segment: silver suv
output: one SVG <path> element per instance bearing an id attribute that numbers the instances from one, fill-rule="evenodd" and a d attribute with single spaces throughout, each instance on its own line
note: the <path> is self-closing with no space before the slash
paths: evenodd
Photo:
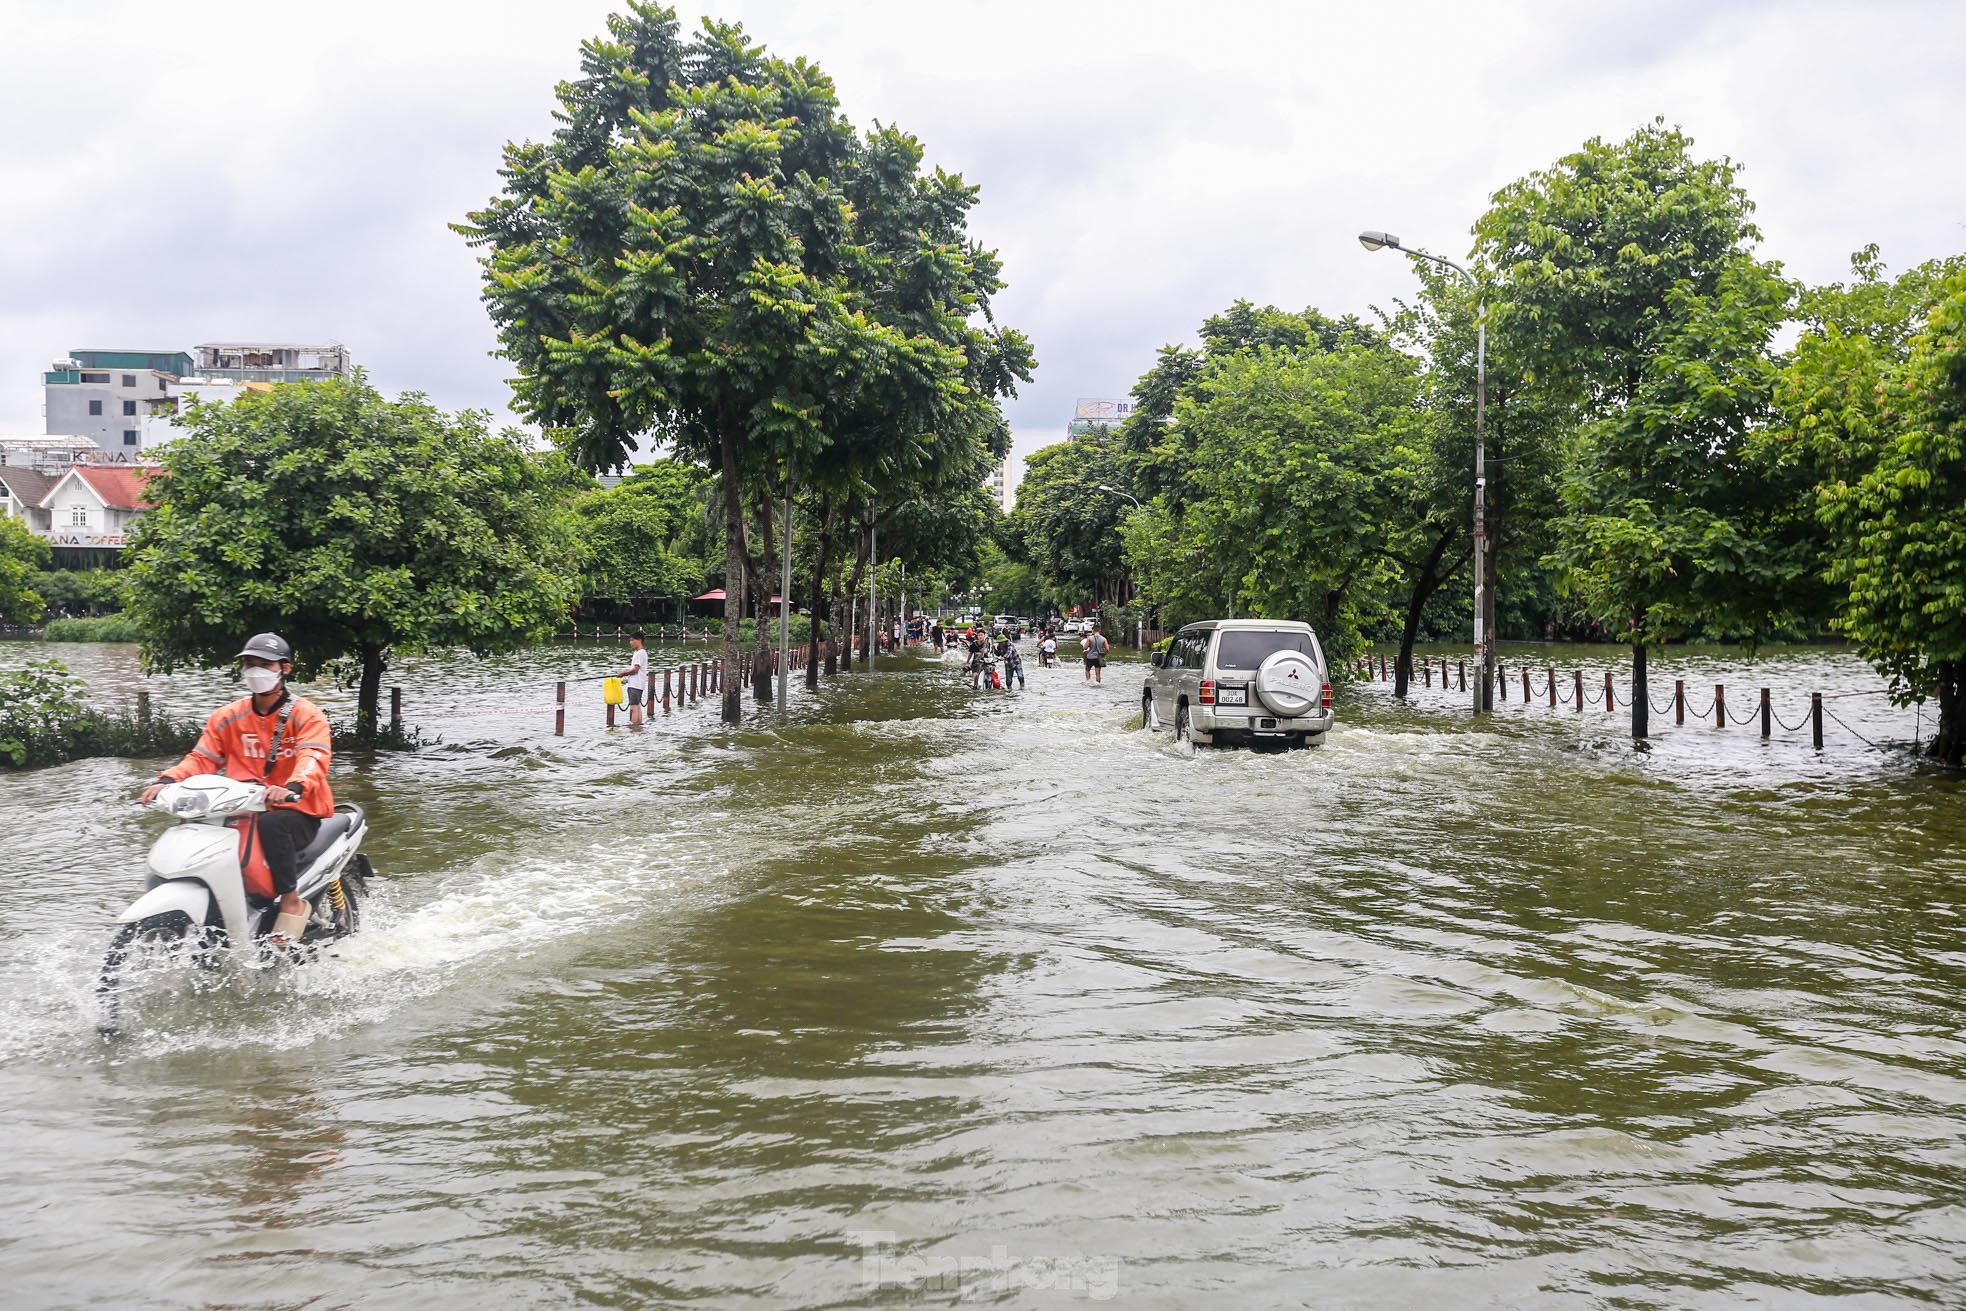
<path id="1" fill-rule="evenodd" d="M 1208 620 L 1182 628 L 1162 652 L 1157 652 L 1142 694 L 1143 721 L 1150 730 L 1171 725 L 1179 739 L 1198 745 L 1235 742 L 1320 745 L 1334 720 L 1331 685 L 1323 651 L 1311 626 L 1290 620 Z"/>

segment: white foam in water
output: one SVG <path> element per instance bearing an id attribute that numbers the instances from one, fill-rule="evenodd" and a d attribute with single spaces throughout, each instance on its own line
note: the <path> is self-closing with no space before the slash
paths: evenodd
<path id="1" fill-rule="evenodd" d="M 94 988 L 114 925 L 65 932 L 34 943 L 0 984 L 11 1000 L 9 1022 L 0 1026 L 0 1061 L 79 1046 L 100 1047 L 117 1058 L 235 1047 L 297 1048 L 384 1019 L 469 977 L 476 962 L 518 959 L 570 944 L 622 920 L 624 906 L 659 906 L 653 895 L 678 888 L 688 871 L 714 868 L 678 832 L 659 844 L 638 844 L 630 864 L 619 841 L 597 840 L 584 852 L 518 868 L 490 856 L 443 880 L 429 901 L 416 902 L 414 881 L 379 878 L 370 884 L 361 931 L 304 965 L 257 966 L 237 959 L 214 971 L 183 961 L 161 964 L 127 979 L 116 1040 L 108 1043 L 95 1031 L 104 1011 Z"/>

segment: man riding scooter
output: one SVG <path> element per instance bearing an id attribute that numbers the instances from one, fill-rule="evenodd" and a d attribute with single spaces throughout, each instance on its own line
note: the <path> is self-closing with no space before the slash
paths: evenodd
<path id="1" fill-rule="evenodd" d="M 148 805 L 166 784 L 201 774 L 220 773 L 237 780 L 264 784 L 268 789 L 266 811 L 256 817 L 254 838 L 271 881 L 256 887 L 249 871 L 248 890 L 280 903 L 275 938 L 297 939 L 310 911 L 296 891 L 298 855 L 317 834 L 322 820 L 336 813 L 328 779 L 331 756 L 330 728 L 324 713 L 310 701 L 292 695 L 285 683 L 292 670 L 290 645 L 275 633 L 252 636 L 238 655 L 249 695 L 212 712 L 197 744 L 178 764 L 160 773 L 157 782 L 145 788 L 139 800 Z"/>

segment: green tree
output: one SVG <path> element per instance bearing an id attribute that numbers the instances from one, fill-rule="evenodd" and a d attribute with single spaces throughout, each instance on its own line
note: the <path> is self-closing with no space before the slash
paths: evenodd
<path id="1" fill-rule="evenodd" d="M 1101 484 L 1127 488 L 1125 451 L 1118 438 L 1102 427 L 1037 450 L 1027 460 L 1010 521 L 1013 532 L 1022 546 L 1020 554 L 1043 578 L 1048 600 L 1066 609 L 1087 602 L 1120 604 L 1131 598 L 1131 581 L 1124 554 L 1121 527 L 1133 507 L 1126 499 L 1101 489 Z"/>
<path id="2" fill-rule="evenodd" d="M 32 533 L 20 519 L 8 514 L 0 514 L 0 622 L 31 623 L 38 621 L 45 612 L 44 598 L 33 586 L 37 571 L 45 568 L 52 554 L 46 542 Z"/>
<path id="3" fill-rule="evenodd" d="M 1851 281 L 1806 288 L 1797 299 L 1803 330 L 1779 375 L 1775 403 L 1778 420 L 1757 434 L 1751 449 L 1758 472 L 1776 492 L 1780 512 L 1769 525 L 1768 546 L 1788 555 L 1799 578 L 1795 605 L 1808 632 L 1832 629 L 1843 591 L 1830 581 L 1830 566 L 1846 549 L 1821 514 L 1819 487 L 1857 481 L 1872 470 L 1896 426 L 1882 414 L 1888 403 L 1890 377 L 1906 363 L 1914 339 L 1939 302 L 1948 278 L 1966 268 L 1966 256 L 1926 262 L 1893 279 L 1888 277 L 1875 244 L 1853 254 Z"/>
<path id="4" fill-rule="evenodd" d="M 703 526 L 703 476 L 694 467 L 675 461 L 664 460 L 641 466 L 614 488 L 595 488 L 572 503 L 582 556 L 580 584 L 582 599 L 624 601 L 639 597 L 691 597 L 704 585 L 706 537 Z"/>
<path id="5" fill-rule="evenodd" d="M 994 283 L 995 259 L 956 236 L 973 192 L 941 173 L 923 179 L 913 139 L 883 130 L 862 141 L 840 115 L 832 82 L 807 61 L 769 56 L 736 26 L 711 22 L 685 43 L 672 10 L 639 0 L 583 49 L 581 76 L 558 87 L 560 125 L 549 142 L 507 146 L 504 191 L 458 229 L 484 250 L 485 298 L 507 355 L 519 366 L 516 401 L 588 469 L 619 468 L 637 440 L 655 433 L 719 476 L 725 513 L 726 666 L 736 674 L 744 579 L 769 570 L 770 547 L 754 566 L 747 513 L 802 480 L 827 478 L 829 450 L 856 428 L 956 436 L 977 399 L 975 359 L 960 325 Z M 889 479 L 907 480 L 925 445 L 884 454 L 885 480 L 859 460 L 834 484 L 878 493 Z M 741 718 L 741 678 L 725 682 L 723 718 Z M 874 409 L 889 418 L 873 425 L 852 423 L 845 412 Z"/>
<path id="6" fill-rule="evenodd" d="M 48 610 L 64 610 L 71 614 L 113 613 L 122 609 L 124 577 L 119 568 L 93 568 L 73 570 L 44 570 L 33 575 L 32 589 L 39 592 Z"/>
<path id="7" fill-rule="evenodd" d="M 707 22 L 696 39 L 684 42 L 673 10 L 640 1 L 608 19 L 609 36 L 583 43 L 580 77 L 557 86 L 559 126 L 548 142 L 506 146 L 503 192 L 457 227 L 484 254 L 485 302 L 519 374 L 514 386 L 517 408 L 546 427 L 582 468 L 621 468 L 641 438 L 667 436 L 681 455 L 718 472 L 726 515 L 724 720 L 741 719 L 740 626 L 747 559 L 746 492 L 816 439 L 816 393 L 864 355 L 866 332 L 845 303 L 838 275 L 853 215 L 837 184 L 853 142 L 829 80 L 806 62 L 768 58 L 737 26 Z"/>
<path id="8" fill-rule="evenodd" d="M 227 405 L 193 404 L 179 422 L 188 432 L 164 449 L 164 473 L 148 485 L 154 508 L 140 521 L 129 551 L 129 612 L 145 630 L 144 656 L 151 669 L 227 665 L 247 634 L 276 630 L 292 642 L 302 678 L 343 658 L 359 666 L 358 734 L 373 739 L 382 677 L 392 653 L 459 646 L 481 656 L 517 649 L 552 631 L 574 598 L 576 548 L 550 463 L 525 453 L 514 435 L 491 435 L 481 412 L 444 415 L 416 393 L 385 401 L 359 371 L 352 380 L 278 386 Z"/>
<path id="9" fill-rule="evenodd" d="M 1419 403 L 1420 381 L 1417 361 L 1381 342 L 1347 338 L 1335 349 L 1293 353 L 1268 347 L 1211 361 L 1193 398 L 1179 403 L 1171 432 L 1195 461 L 1187 480 L 1193 500 L 1171 506 L 1182 522 L 1177 544 L 1162 565 L 1221 579 L 1229 613 L 1310 619 L 1334 653 L 1357 648 L 1365 628 L 1384 613 L 1401 564 L 1390 547 L 1396 533 L 1407 531 L 1413 476 L 1431 434 Z"/>
<path id="10" fill-rule="evenodd" d="M 1769 341 L 1786 314 L 1790 290 L 1775 265 L 1754 258 L 1752 208 L 1729 160 L 1696 160 L 1685 135 L 1656 122 L 1617 144 L 1593 139 L 1551 168 L 1504 188 L 1478 226 L 1480 256 L 1500 284 L 1498 318 L 1539 384 L 1575 407 L 1580 426 L 1565 481 L 1553 561 L 1582 609 L 1630 644 L 1633 654 L 1632 730 L 1638 738 L 1647 733 L 1646 649 L 1693 626 L 1749 638 L 1785 614 L 1794 561 L 1766 549 L 1762 531 L 1772 513 L 1764 484 L 1747 475 L 1747 440 L 1768 413 L 1776 370 Z"/>
<path id="11" fill-rule="evenodd" d="M 876 536 L 886 559 L 905 558 L 913 569 L 943 567 L 973 573 L 986 513 L 978 484 L 992 465 L 1008 456 L 1010 435 L 998 403 L 1030 377 L 1036 363 L 1024 335 L 994 322 L 991 301 L 1002 286 L 998 257 L 967 237 L 966 224 L 978 191 L 953 174 L 923 171 L 924 149 L 916 139 L 891 127 L 880 127 L 858 144 L 846 186 L 857 224 L 849 273 L 856 303 L 871 320 L 899 326 L 913 337 L 937 344 L 961 365 L 957 375 L 903 368 L 862 373 L 859 387 L 835 386 L 823 410 L 824 454 L 801 467 L 800 478 L 810 492 L 808 514 L 823 526 L 810 576 L 815 617 L 827 607 L 821 588 L 843 520 L 853 528 L 855 567 L 843 582 L 854 595 Z M 807 680 L 817 685 L 817 624 Z"/>
<path id="12" fill-rule="evenodd" d="M 1804 389 L 1802 428 L 1839 470 L 1819 490 L 1818 511 L 1834 542 L 1828 579 L 1844 588 L 1838 623 L 1892 684 L 1900 702 L 1936 697 L 1940 722 L 1930 753 L 1955 769 L 1966 762 L 1966 542 L 1966 268 L 1954 267 L 1936 287 L 1936 303 L 1899 362 L 1880 367 L 1876 356 L 1893 352 L 1891 334 L 1882 332 L 1849 368 L 1855 387 L 1824 382 L 1810 369 L 1809 352 L 1799 352 L 1797 372 L 1820 385 Z"/>

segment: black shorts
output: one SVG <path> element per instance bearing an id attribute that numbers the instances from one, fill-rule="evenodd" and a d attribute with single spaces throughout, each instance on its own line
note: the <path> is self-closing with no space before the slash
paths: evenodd
<path id="1" fill-rule="evenodd" d="M 1087 655 L 1083 657 L 1085 668 L 1092 669 L 1103 668 L 1103 656 Z"/>
<path id="2" fill-rule="evenodd" d="M 641 706 L 645 689 L 640 686 L 627 686 L 625 690 L 627 700 L 626 704 L 632 707 Z"/>

